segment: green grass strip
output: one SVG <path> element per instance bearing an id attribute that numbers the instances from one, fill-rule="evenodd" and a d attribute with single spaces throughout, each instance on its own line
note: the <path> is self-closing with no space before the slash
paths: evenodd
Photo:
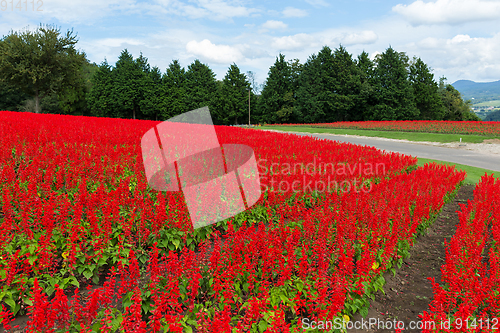
<path id="1" fill-rule="evenodd" d="M 448 134 L 430 133 L 400 132 L 377 131 L 371 130 L 360 130 L 342 129 L 324 128 L 271 126 L 263 126 L 258 129 L 269 129 L 284 130 L 292 132 L 322 133 L 337 134 L 359 135 L 363 136 L 380 137 L 395 139 L 406 139 L 410 141 L 421 141 L 442 142 L 442 143 L 459 141 L 462 137 L 462 142 L 479 143 L 486 139 L 490 139 L 494 138 L 475 135 Z M 439 164 L 454 165 L 457 170 L 462 170 L 468 172 L 464 184 L 476 184 L 485 173 L 489 174 L 493 174 L 496 178 L 500 177 L 500 172 L 496 172 L 491 170 L 450 162 L 423 158 L 418 158 L 417 166 L 422 166 L 426 163 L 434 162 Z"/>
<path id="2" fill-rule="evenodd" d="M 324 133 L 342 135 L 355 135 L 371 137 L 377 137 L 413 141 L 424 141 L 445 143 L 454 142 L 459 142 L 461 137 L 463 143 L 481 143 L 485 140 L 496 139 L 500 139 L 500 137 L 495 137 L 476 135 L 454 134 L 431 133 L 411 132 L 386 131 L 370 130 L 348 129 L 326 128 L 313 127 L 277 126 L 262 126 L 257 129 L 267 129 L 278 130 L 288 132 Z"/>
<path id="3" fill-rule="evenodd" d="M 500 172 L 470 166 L 451 162 L 437 160 L 422 158 L 418 158 L 417 166 L 422 166 L 427 163 L 430 163 L 434 162 L 438 164 L 453 165 L 455 166 L 457 170 L 462 170 L 467 173 L 467 177 L 465 180 L 464 184 L 477 184 L 482 176 L 486 173 L 489 175 L 492 174 L 496 178 L 500 177 Z"/>

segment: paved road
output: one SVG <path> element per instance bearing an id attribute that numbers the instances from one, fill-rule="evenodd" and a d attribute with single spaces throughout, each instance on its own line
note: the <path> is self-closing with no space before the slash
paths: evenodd
<path id="1" fill-rule="evenodd" d="M 445 161 L 472 166 L 496 171 L 500 171 L 500 156 L 492 156 L 471 151 L 466 150 L 440 147 L 418 144 L 373 139 L 369 138 L 349 137 L 339 135 L 300 133 L 294 132 L 294 134 L 301 135 L 307 135 L 323 139 L 345 142 L 362 145 L 372 146 L 386 151 L 397 152 L 404 154 L 418 157 Z"/>

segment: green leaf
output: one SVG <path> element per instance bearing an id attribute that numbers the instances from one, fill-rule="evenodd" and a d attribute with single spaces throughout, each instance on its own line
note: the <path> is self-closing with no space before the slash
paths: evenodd
<path id="1" fill-rule="evenodd" d="M 88 270 L 85 270 L 83 273 L 84 277 L 88 279 L 89 279 L 93 276 L 93 272 Z"/>
<path id="2" fill-rule="evenodd" d="M 13 311 L 12 311 L 14 316 L 18 313 L 21 308 L 21 305 L 18 303 L 17 303 Z"/>
<path id="3" fill-rule="evenodd" d="M 33 263 L 39 258 L 36 256 L 30 256 L 28 260 L 31 266 L 32 264 L 33 266 Z"/>
<path id="4" fill-rule="evenodd" d="M 259 323 L 259 330 L 261 333 L 265 331 L 268 327 L 268 325 L 266 321 L 265 320 L 261 320 Z"/>
<path id="5" fill-rule="evenodd" d="M 141 307 L 144 313 L 147 313 L 145 314 L 149 313 L 152 308 L 152 306 L 151 305 L 147 303 L 143 303 Z"/>
<path id="6" fill-rule="evenodd" d="M 144 264 L 149 260 L 148 256 L 144 254 L 143 254 L 138 257 L 140 258 L 138 258 L 141 263 Z"/>
<path id="7" fill-rule="evenodd" d="M 69 277 L 70 283 L 71 284 L 77 287 L 78 288 L 80 286 L 78 281 L 77 280 L 74 276 L 71 276 Z"/>
<path id="8" fill-rule="evenodd" d="M 130 297 L 125 298 L 122 302 L 123 309 L 124 308 L 128 308 L 132 303 L 132 299 L 131 301 Z"/>
<path id="9" fill-rule="evenodd" d="M 112 330 L 113 332 L 118 330 L 120 327 L 123 320 L 123 318 L 121 313 L 118 313 L 115 318 L 111 321 L 112 326 Z"/>
<path id="10" fill-rule="evenodd" d="M 16 302 L 12 299 L 12 296 L 9 297 L 4 299 L 4 302 L 8 305 L 10 306 L 12 312 L 14 312 L 16 306 Z"/>

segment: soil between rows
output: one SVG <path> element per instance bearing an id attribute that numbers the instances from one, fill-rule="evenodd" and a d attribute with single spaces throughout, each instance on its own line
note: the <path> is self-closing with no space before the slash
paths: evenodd
<path id="1" fill-rule="evenodd" d="M 473 199 L 474 185 L 463 185 L 459 190 L 454 200 L 445 205 L 434 223 L 426 230 L 424 234 L 418 237 L 409 251 L 411 256 L 406 258 L 401 269 L 396 268 L 396 275 L 388 271 L 384 275 L 386 282 L 384 286 L 385 295 L 381 292 L 376 293 L 375 301 L 371 301 L 369 312 L 366 318 L 358 314 L 350 318 L 353 323 L 376 319 L 382 322 L 404 321 L 405 332 L 416 332 L 420 330 L 409 330 L 409 321 L 419 321 L 418 315 L 429 309 L 429 304 L 433 297 L 432 286 L 428 278 L 431 277 L 435 278 L 436 282 L 441 283 L 441 267 L 445 261 L 444 239 L 449 241 L 454 234 L 458 223 L 457 211 L 460 210 L 459 203 L 464 204 Z M 16 333 L 22 333 L 26 331 L 28 316 L 24 315 L 17 318 L 10 324 L 14 327 L 19 326 L 9 332 Z M 369 332 L 394 332 L 394 329 L 379 329 L 375 328 L 369 329 L 347 329 L 348 333 Z M 87 296 L 88 292 L 82 290 L 81 296 Z M 3 328 L 0 323 L 0 332 L 6 332 Z"/>
<path id="2" fill-rule="evenodd" d="M 420 332 L 419 328 L 410 330 L 410 321 L 416 323 L 420 320 L 419 315 L 425 311 L 429 311 L 429 304 L 433 298 L 433 292 L 431 283 L 428 278 L 434 278 L 437 283 L 441 284 L 441 267 L 445 262 L 445 255 L 444 238 L 448 242 L 455 233 L 459 221 L 457 211 L 461 210 L 458 203 L 466 204 L 468 200 L 473 200 L 474 185 L 463 185 L 459 190 L 454 200 L 443 206 L 442 210 L 434 223 L 420 236 L 416 240 L 413 247 L 409 251 L 411 256 L 405 259 L 401 269 L 396 268 L 395 277 L 391 271 L 384 274 L 386 282 L 384 288 L 385 296 L 381 291 L 376 294 L 375 300 L 371 302 L 368 314 L 365 318 L 358 314 L 351 318 L 351 322 L 361 325 L 363 320 L 366 322 L 370 320 L 382 323 L 403 321 L 404 325 L 404 332 Z M 395 332 L 395 328 L 389 329 L 385 328 L 380 324 L 367 329 L 368 325 L 365 325 L 364 329 L 347 329 L 348 333 L 369 332 Z"/>

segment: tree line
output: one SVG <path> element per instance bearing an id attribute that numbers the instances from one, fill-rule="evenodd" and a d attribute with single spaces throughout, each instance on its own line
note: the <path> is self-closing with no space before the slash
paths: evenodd
<path id="1" fill-rule="evenodd" d="M 355 60 L 341 44 L 337 49 L 333 50 L 326 45 L 316 54 L 311 55 L 303 66 L 296 60 L 286 61 L 284 54 L 279 54 L 270 70 L 258 103 L 257 111 L 261 121 L 272 123 L 307 123 L 378 120 L 480 120 L 472 111 L 470 101 L 464 101 L 458 91 L 442 77 L 436 82 L 430 68 L 421 59 L 416 57 L 410 60 L 404 52 L 397 52 L 391 47 L 387 48 L 384 53 L 377 55 L 372 62 L 367 53 L 363 51 Z"/>
<path id="2" fill-rule="evenodd" d="M 205 106 L 209 106 L 215 124 L 248 124 L 250 107 L 251 123 L 307 123 L 373 120 L 479 120 L 471 110 L 469 102 L 463 100 L 460 93 L 442 78 L 436 83 L 430 69 L 420 58 L 409 59 L 405 52 L 396 52 L 391 46 L 371 60 L 365 51 L 355 58 L 341 45 L 334 50 L 325 45 L 317 54 L 311 55 L 303 65 L 298 59 L 288 60 L 280 53 L 269 70 L 267 80 L 257 88 L 252 72 L 243 73 L 236 64 L 230 65 L 224 78 L 218 81 L 208 65 L 196 60 L 185 69 L 174 59 L 164 73 L 156 66 L 151 67 L 143 53 L 135 59 L 125 48 L 113 67 L 105 60 L 99 65 L 89 62 L 85 54 L 75 49 L 76 37 L 71 30 L 62 36 L 59 29 L 49 26 L 41 26 L 35 31 L 12 32 L 0 41 L 0 109 L 140 119 L 165 120 L 190 110 Z"/>

